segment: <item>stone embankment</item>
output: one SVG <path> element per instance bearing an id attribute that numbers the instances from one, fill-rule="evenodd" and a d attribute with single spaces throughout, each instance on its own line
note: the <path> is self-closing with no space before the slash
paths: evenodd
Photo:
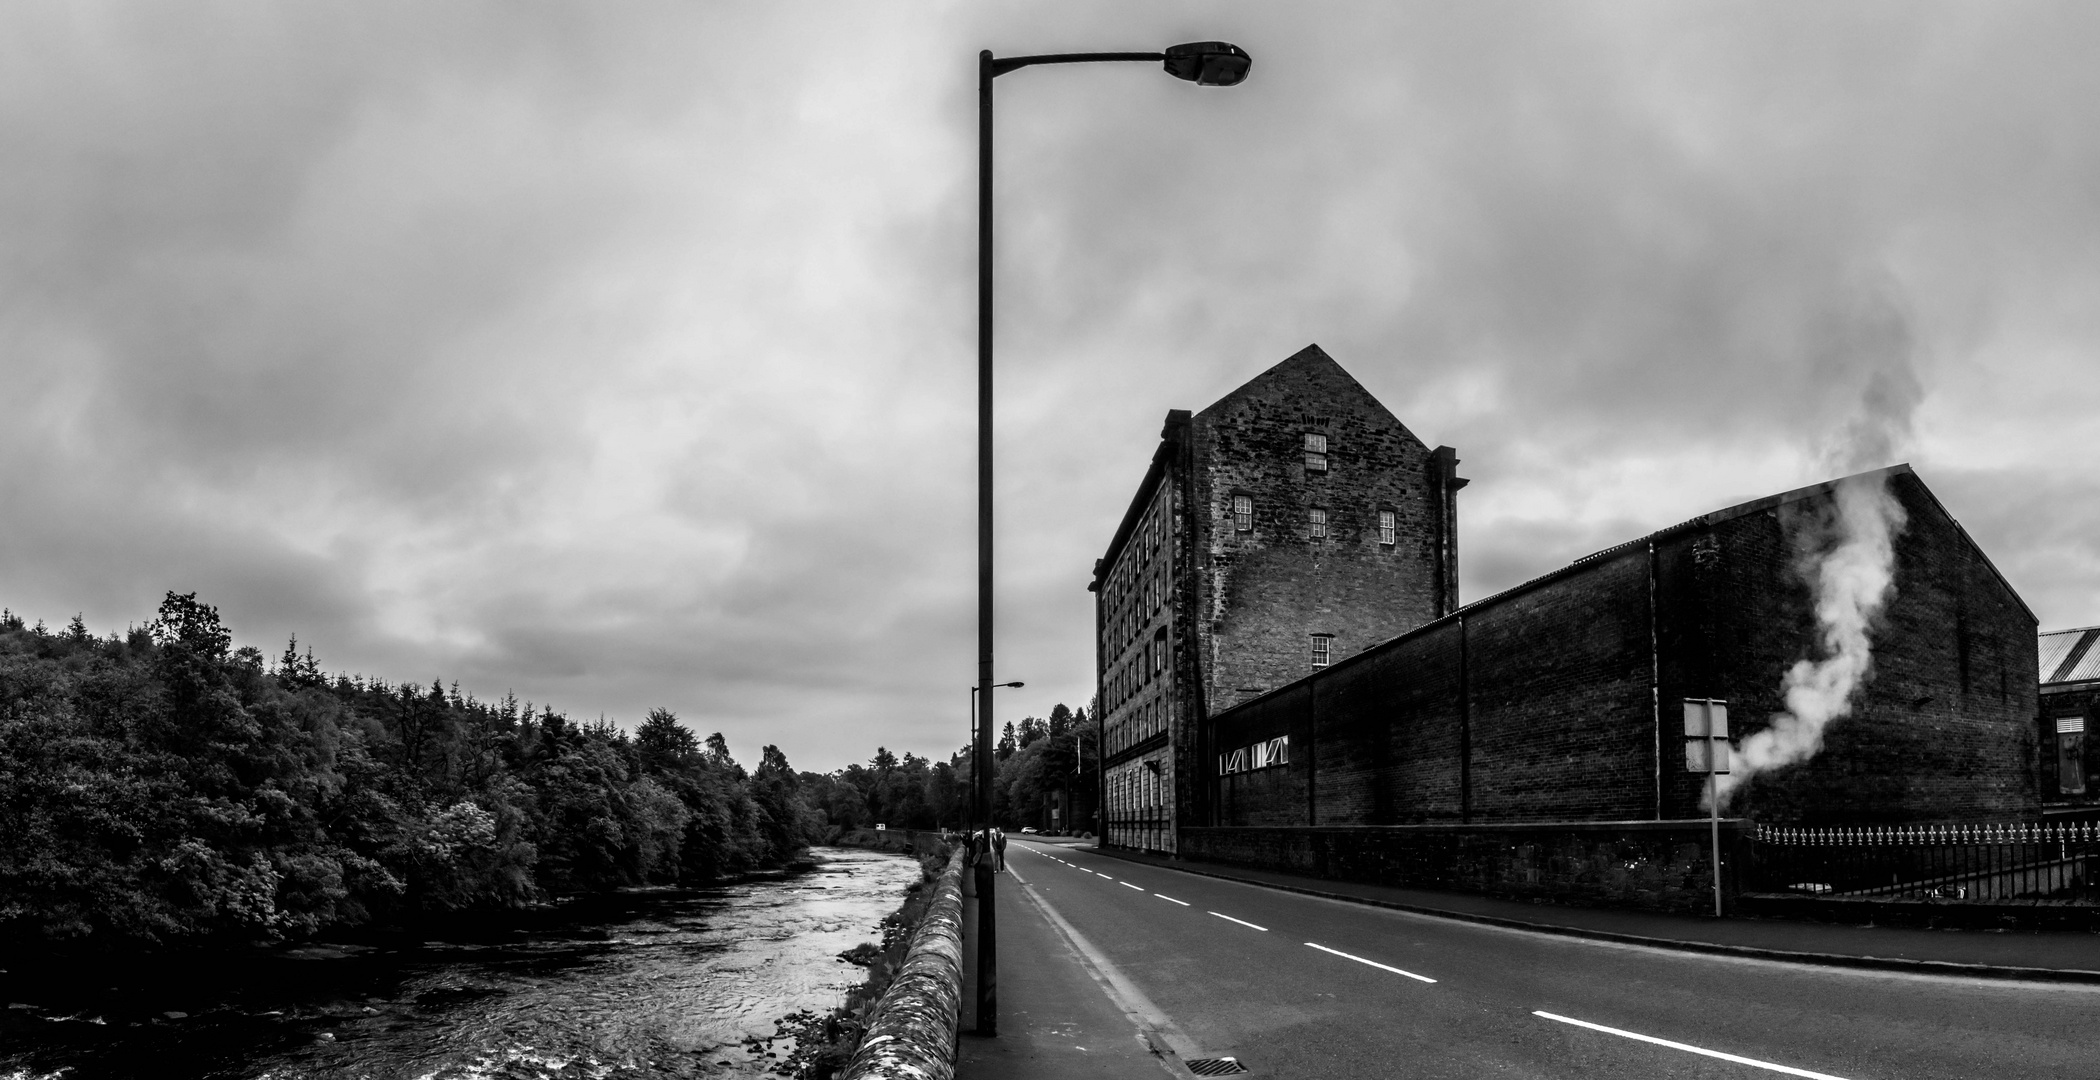
<path id="1" fill-rule="evenodd" d="M 959 882 L 963 867 L 962 850 L 956 847 L 934 886 L 935 892 L 908 949 L 901 970 L 870 1012 L 865 1037 L 843 1072 L 840 1080 L 889 1080 L 894 1077 L 918 1080 L 952 1080 L 962 991 L 962 907 Z"/>

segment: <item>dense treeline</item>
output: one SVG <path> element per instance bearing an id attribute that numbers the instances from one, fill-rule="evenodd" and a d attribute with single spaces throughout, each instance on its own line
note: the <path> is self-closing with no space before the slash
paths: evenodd
<path id="1" fill-rule="evenodd" d="M 1045 720 L 1032 717 L 1006 724 L 994 750 L 993 819 L 1010 830 L 1026 826 L 1069 831 L 1092 827 L 1091 810 L 1097 777 L 1096 737 L 1083 709 L 1076 712 L 1059 703 Z M 881 822 L 895 828 L 926 829 L 961 827 L 968 819 L 972 753 L 964 746 L 943 763 L 907 753 L 901 758 L 881 747 L 867 765 L 856 764 L 831 775 L 804 774 L 804 792 L 832 825 L 847 828 L 865 828 Z M 1051 808 L 1062 807 L 1063 820 L 1053 820 Z"/>
<path id="2" fill-rule="evenodd" d="M 464 909 L 521 907 L 563 894 L 641 884 L 706 882 L 785 862 L 824 832 L 825 819 L 778 748 L 766 746 L 755 772 L 736 764 L 719 733 L 700 740 L 668 711 L 656 710 L 630 735 L 605 722 L 577 724 L 550 708 L 476 700 L 435 682 L 426 687 L 328 675 L 293 642 L 273 665 L 254 647 L 235 649 L 215 610 L 190 595 L 169 594 L 150 626 L 99 640 L 77 618 L 62 632 L 0 613 L 0 942 L 166 943 L 215 939 L 277 939 Z"/>
<path id="3" fill-rule="evenodd" d="M 398 684 L 328 673 L 293 641 L 273 663 L 253 647 L 236 648 L 213 607 L 171 592 L 149 626 L 96 639 L 78 617 L 58 632 L 0 610 L 0 945 L 91 941 L 115 946 L 227 939 L 285 939 L 460 910 L 526 907 L 558 896 L 644 884 L 701 884 L 780 864 L 846 828 L 954 828 L 966 822 L 972 770 L 967 746 L 943 762 L 879 748 L 871 761 L 829 774 L 795 773 L 778 747 L 765 746 L 755 772 L 738 765 L 720 733 L 700 738 L 667 710 L 654 710 L 631 734 L 603 721 L 577 724 L 552 708 L 462 696 L 457 686 Z M 994 817 L 1008 828 L 1088 827 L 1096 773 L 1093 729 L 1061 704 L 1048 717 L 1006 724 L 995 753 Z"/>

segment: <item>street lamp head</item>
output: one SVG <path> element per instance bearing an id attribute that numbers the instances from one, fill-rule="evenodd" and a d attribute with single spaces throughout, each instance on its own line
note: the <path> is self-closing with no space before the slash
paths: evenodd
<path id="1" fill-rule="evenodd" d="M 1226 87 L 1237 85 L 1245 80 L 1251 67 L 1251 57 L 1244 50 L 1228 43 L 1212 41 L 1179 44 L 1164 50 L 1164 68 L 1170 75 L 1202 85 Z"/>
<path id="2" fill-rule="evenodd" d="M 1025 684 L 1021 681 L 1014 681 L 996 685 L 1009 688 L 1022 688 Z"/>

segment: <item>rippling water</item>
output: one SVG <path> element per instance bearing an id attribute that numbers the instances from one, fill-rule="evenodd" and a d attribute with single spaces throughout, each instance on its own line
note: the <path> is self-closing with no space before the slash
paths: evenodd
<path id="1" fill-rule="evenodd" d="M 198 1076 L 282 1080 L 671 1077 L 762 1076 L 773 1062 L 744 1041 L 774 1034 L 774 1020 L 799 1008 L 829 1009 L 866 975 L 836 954 L 880 937 L 878 925 L 920 871 L 908 857 L 826 847 L 817 868 L 785 877 L 707 890 L 647 891 L 566 907 L 549 919 L 447 932 L 446 938 L 384 948 L 306 947 L 168 970 L 123 969 L 0 974 L 0 1079 Z"/>

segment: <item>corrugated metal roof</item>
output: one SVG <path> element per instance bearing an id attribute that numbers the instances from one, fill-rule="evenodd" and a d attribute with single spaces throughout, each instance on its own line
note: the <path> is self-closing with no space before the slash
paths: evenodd
<path id="1" fill-rule="evenodd" d="M 2058 631 L 2042 632 L 2038 638 L 2039 680 L 2044 684 L 2100 680 L 2100 640 L 2100 626 Z"/>

